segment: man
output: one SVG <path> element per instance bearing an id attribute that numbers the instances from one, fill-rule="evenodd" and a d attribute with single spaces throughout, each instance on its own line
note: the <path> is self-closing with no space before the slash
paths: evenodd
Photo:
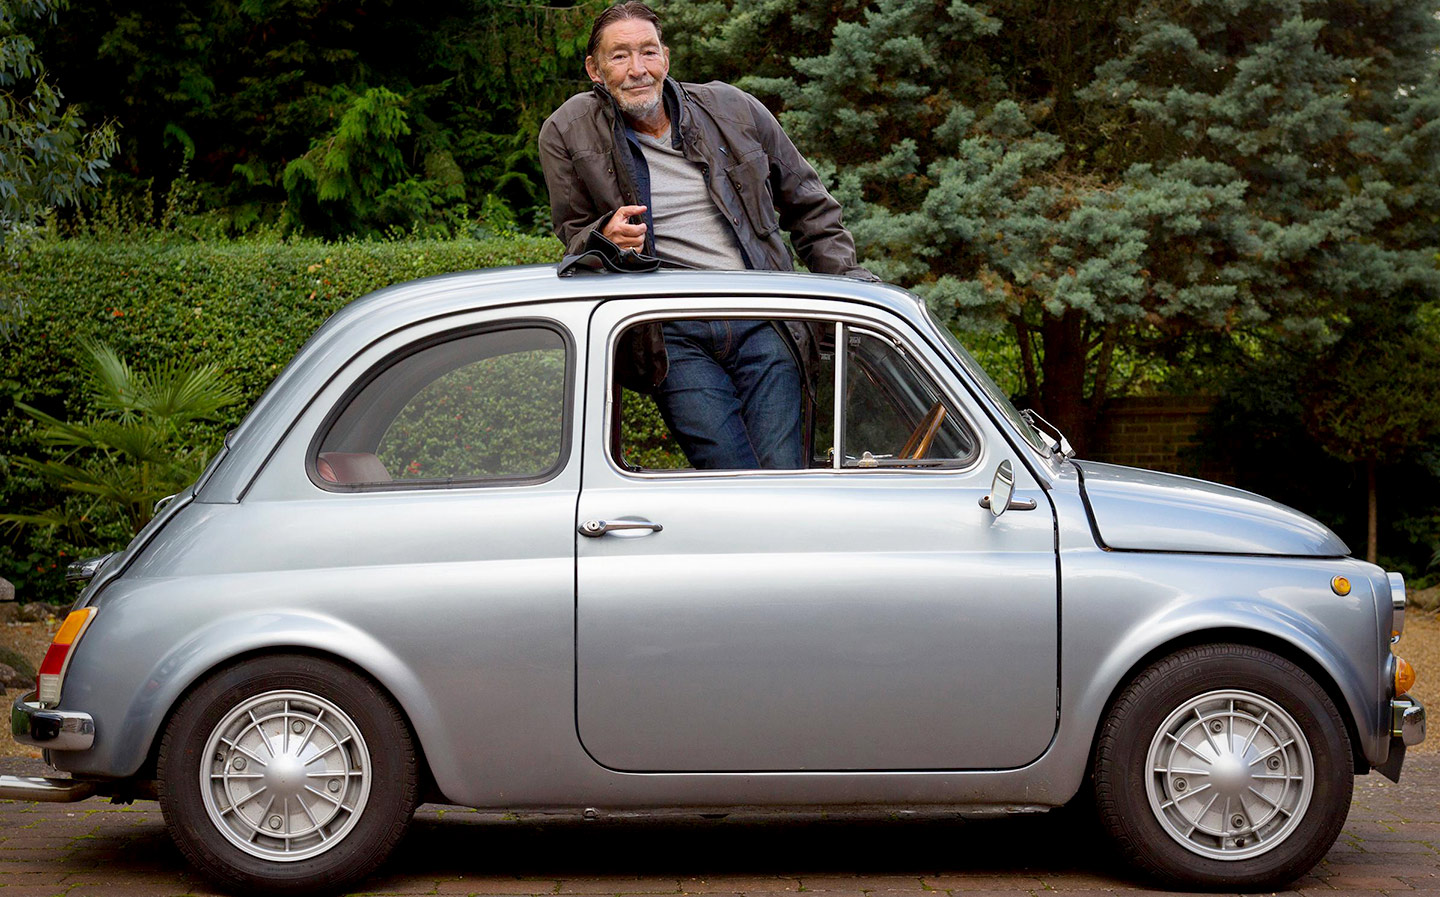
<path id="1" fill-rule="evenodd" d="M 683 84 L 669 78 L 669 56 L 655 12 L 633 0 L 606 8 L 593 24 L 585 64 L 594 88 L 565 102 L 542 126 L 539 145 L 556 234 L 571 253 L 580 253 L 594 230 L 618 245 L 694 267 L 791 270 L 794 265 L 779 230 L 785 228 L 802 260 L 812 271 L 876 279 L 856 262 L 853 240 L 841 221 L 841 209 L 765 107 L 753 97 L 725 83 Z M 802 368 L 810 342 L 804 329 L 738 320 L 671 322 L 637 329 L 623 346 L 622 383 L 654 395 L 663 417 L 693 465 L 701 469 L 805 467 L 801 418 Z"/>

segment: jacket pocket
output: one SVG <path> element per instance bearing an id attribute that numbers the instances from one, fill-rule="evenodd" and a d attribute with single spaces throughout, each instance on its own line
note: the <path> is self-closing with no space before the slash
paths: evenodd
<path id="1" fill-rule="evenodd" d="M 622 187 L 623 179 L 615 170 L 614 156 L 607 151 L 587 151 L 573 153 L 572 164 L 579 183 L 578 187 L 588 195 L 598 211 L 612 210 L 628 203 Z"/>
<path id="2" fill-rule="evenodd" d="M 760 149 L 739 160 L 725 172 L 752 228 L 758 239 L 767 239 L 780 228 L 768 179 L 769 172 L 768 157 L 764 150 Z"/>

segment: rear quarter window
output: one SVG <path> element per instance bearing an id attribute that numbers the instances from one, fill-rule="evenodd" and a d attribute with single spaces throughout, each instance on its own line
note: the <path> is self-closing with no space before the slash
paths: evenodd
<path id="1" fill-rule="evenodd" d="M 563 466 L 568 445 L 571 354 L 567 338 L 555 328 L 536 324 L 495 329 L 431 341 L 386 360 L 343 402 L 321 433 L 310 458 L 313 479 L 325 486 L 383 488 L 547 479 Z"/>

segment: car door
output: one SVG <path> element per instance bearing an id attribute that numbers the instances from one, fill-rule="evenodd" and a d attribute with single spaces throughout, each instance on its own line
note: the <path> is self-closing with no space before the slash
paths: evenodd
<path id="1" fill-rule="evenodd" d="M 776 316 L 774 300 L 733 299 L 718 307 L 659 300 L 619 300 L 601 304 L 591 321 L 577 543 L 576 687 L 578 737 L 603 766 L 632 771 L 741 771 L 987 769 L 1018 767 L 1042 754 L 1054 733 L 1056 714 L 1058 604 L 1053 510 L 1036 483 L 945 362 L 900 315 L 838 303 L 798 299 L 786 313 L 830 334 L 829 360 L 811 380 L 819 399 L 811 469 L 788 471 L 635 470 L 618 454 L 612 389 L 617 339 L 640 320 Z M 886 403 L 909 401 L 913 442 L 931 425 L 914 408 L 945 416 L 948 423 L 929 432 L 930 445 L 956 457 L 900 458 L 903 436 L 877 436 Z M 1016 509 L 996 518 L 982 507 L 996 464 L 1011 458 L 1018 472 Z M 888 364 L 885 353 L 928 382 L 860 387 Z"/>

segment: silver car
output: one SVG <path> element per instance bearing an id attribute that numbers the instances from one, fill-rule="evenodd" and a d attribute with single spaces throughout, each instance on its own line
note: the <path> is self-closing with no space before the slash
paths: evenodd
<path id="1" fill-rule="evenodd" d="M 945 808 L 969 815 L 1043 811 L 1091 794 L 1106 829 L 1143 872 L 1167 886 L 1272 890 L 1306 872 L 1334 843 L 1350 804 L 1353 776 L 1375 769 L 1397 781 L 1407 746 L 1424 739 L 1425 709 L 1406 693 L 1414 672 L 1390 650 L 1404 627 L 1402 578 L 1359 560 L 1317 521 L 1251 493 L 1177 476 L 1075 460 L 1054 428 L 1017 411 L 919 299 L 899 289 L 834 278 L 755 272 L 560 275 L 544 266 L 457 274 L 396 286 L 353 303 L 324 325 L 275 381 L 195 485 L 172 500 L 124 550 L 75 571 L 89 581 L 28 694 L 12 706 L 12 732 L 71 778 L 0 778 L 0 797 L 47 800 L 158 798 L 179 849 L 224 887 L 292 892 L 339 889 L 371 873 L 402 837 L 417 803 L 594 814 L 757 807 Z M 621 411 L 637 407 L 616 381 L 634 328 L 661 320 L 743 320 L 807 332 L 806 469 L 694 471 L 628 442 Z"/>

